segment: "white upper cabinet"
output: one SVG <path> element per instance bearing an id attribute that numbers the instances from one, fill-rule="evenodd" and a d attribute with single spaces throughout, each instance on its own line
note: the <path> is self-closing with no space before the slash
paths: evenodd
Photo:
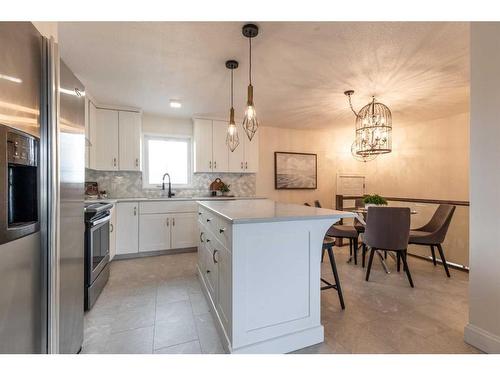
<path id="1" fill-rule="evenodd" d="M 96 107 L 92 102 L 89 102 L 88 110 L 89 156 L 88 167 L 92 169 L 110 171 L 114 170 L 135 171 L 141 171 L 141 140 L 142 126 L 141 113 L 133 111 L 124 111 L 112 109 Z"/>
<path id="2" fill-rule="evenodd" d="M 259 132 L 257 132 L 253 137 L 251 141 L 248 138 L 245 133 L 243 137 L 244 139 L 243 145 L 244 143 L 244 168 L 245 172 L 250 173 L 257 173 L 259 168 Z"/>
<path id="3" fill-rule="evenodd" d="M 194 173 L 211 172 L 252 173 L 258 172 L 259 147 L 258 132 L 251 141 L 249 141 L 241 126 L 239 129 L 240 144 L 232 153 L 226 145 L 226 138 L 228 122 L 222 121 L 203 119 L 194 119 L 194 143 L 193 147 L 194 159 Z"/>
<path id="4" fill-rule="evenodd" d="M 212 172 L 212 120 L 195 119 L 193 129 L 194 172 Z"/>
<path id="5" fill-rule="evenodd" d="M 239 133 L 240 143 L 236 149 L 232 152 L 228 149 L 229 163 L 229 172 L 240 173 L 245 173 L 245 168 L 244 170 L 245 165 L 244 140 L 243 138 L 247 135 Z"/>
<path id="6" fill-rule="evenodd" d="M 95 150 L 95 169 L 100 170 L 118 170 L 119 166 L 118 161 L 118 153 L 119 149 L 118 144 L 118 133 L 119 129 L 118 116 L 118 111 L 106 109 L 97 108 L 96 111 L 95 136 L 94 144 Z M 93 124 L 89 125 L 92 127 Z"/>
<path id="7" fill-rule="evenodd" d="M 227 172 L 229 169 L 229 162 L 228 155 L 230 151 L 226 143 L 226 138 L 228 123 L 223 121 L 213 121 L 213 141 L 212 145 L 213 163 L 212 167 L 214 172 Z"/>
<path id="8" fill-rule="evenodd" d="M 119 170 L 136 171 L 141 170 L 141 162 L 140 164 L 141 156 L 141 114 L 137 112 L 121 111 L 118 112 L 119 124 Z"/>

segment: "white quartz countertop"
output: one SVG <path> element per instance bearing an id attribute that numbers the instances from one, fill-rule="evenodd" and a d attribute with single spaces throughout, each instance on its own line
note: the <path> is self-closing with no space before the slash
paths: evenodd
<path id="1" fill-rule="evenodd" d="M 321 208 L 309 207 L 304 205 L 294 204 L 282 203 L 267 199 L 253 201 L 245 200 L 221 201 L 199 201 L 200 205 L 236 224 L 243 223 L 266 222 L 301 220 L 330 219 L 349 218 L 355 217 L 355 213 Z"/>
<path id="2" fill-rule="evenodd" d="M 87 202 L 91 203 L 102 202 L 110 203 L 125 202 L 132 202 L 145 201 L 143 202 L 152 201 L 216 201 L 241 200 L 245 200 L 266 199 L 262 197 L 231 197 L 217 196 L 185 197 L 175 197 L 175 196 L 171 198 L 165 197 L 152 198 L 142 197 L 118 198 L 89 199 L 84 200 Z"/>

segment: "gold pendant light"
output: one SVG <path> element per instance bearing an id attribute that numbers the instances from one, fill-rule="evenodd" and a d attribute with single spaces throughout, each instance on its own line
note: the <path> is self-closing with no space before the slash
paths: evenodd
<path id="1" fill-rule="evenodd" d="M 234 115 L 233 100 L 233 70 L 238 68 L 238 62 L 234 60 L 229 60 L 225 62 L 226 68 L 230 69 L 231 73 L 231 78 L 230 101 L 231 105 L 230 112 L 230 118 L 226 138 L 226 143 L 232 153 L 237 148 L 240 142 L 239 139 L 238 131 L 237 127 L 235 123 Z"/>
<path id="2" fill-rule="evenodd" d="M 259 125 L 253 100 L 252 72 L 252 49 L 251 40 L 258 35 L 258 27 L 254 24 L 245 24 L 242 29 L 242 34 L 249 39 L 249 81 L 248 90 L 247 105 L 243 121 L 243 127 L 250 141 L 251 141 L 257 130 Z"/>

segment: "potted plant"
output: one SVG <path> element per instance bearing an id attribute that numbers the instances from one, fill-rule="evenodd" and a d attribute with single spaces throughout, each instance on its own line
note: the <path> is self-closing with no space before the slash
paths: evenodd
<path id="1" fill-rule="evenodd" d="M 386 199 L 377 194 L 372 194 L 374 195 L 366 195 L 363 199 L 364 205 L 365 203 L 365 208 L 367 208 L 371 206 L 377 206 L 386 205 L 388 204 Z"/>
<path id="2" fill-rule="evenodd" d="M 223 194 L 221 195 L 226 196 L 230 191 L 230 185 L 228 184 L 222 183 L 222 184 L 219 189 L 219 191 Z"/>

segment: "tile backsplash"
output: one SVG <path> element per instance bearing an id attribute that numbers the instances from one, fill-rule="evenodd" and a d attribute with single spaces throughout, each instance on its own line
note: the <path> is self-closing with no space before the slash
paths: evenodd
<path id="1" fill-rule="evenodd" d="M 97 182 L 99 186 L 99 190 L 105 190 L 109 198 L 156 197 L 160 197 L 165 193 L 161 190 L 157 189 L 143 189 L 142 182 L 142 172 L 124 171 L 99 171 L 90 169 L 86 169 L 85 175 L 86 181 L 93 181 Z M 256 174 L 214 173 L 197 173 L 192 175 L 192 188 L 187 188 L 177 189 L 173 188 L 172 190 L 178 197 L 197 196 L 206 196 L 210 194 L 209 187 L 210 183 L 218 177 L 225 183 L 230 185 L 230 194 L 237 196 L 255 196 L 256 192 Z"/>

